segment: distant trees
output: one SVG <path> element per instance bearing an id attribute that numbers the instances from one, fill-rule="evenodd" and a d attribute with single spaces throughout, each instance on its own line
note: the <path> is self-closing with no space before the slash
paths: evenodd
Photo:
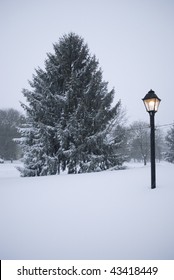
<path id="1" fill-rule="evenodd" d="M 149 145 L 150 137 L 149 126 L 146 122 L 138 121 L 134 121 L 130 126 L 130 158 L 135 159 L 139 161 L 143 160 L 145 166 L 146 165 L 148 158 L 149 160 L 150 148 L 150 143 Z"/>
<path id="2" fill-rule="evenodd" d="M 136 121 L 132 123 L 128 129 L 129 139 L 128 148 L 129 146 L 129 157 L 132 159 L 139 161 L 143 161 L 145 166 L 150 159 L 150 127 L 148 123 L 141 121 Z M 159 161 L 162 159 L 164 152 L 164 138 L 162 132 L 159 128 L 155 128 L 155 139 L 156 157 Z"/>
<path id="3" fill-rule="evenodd" d="M 156 153 L 156 158 L 160 163 L 160 161 L 165 159 L 164 155 L 165 153 L 166 148 L 165 139 L 165 135 L 163 131 L 158 127 L 157 127 L 155 131 L 155 136 L 156 142 L 155 149 L 156 147 L 155 155 Z"/>
<path id="4" fill-rule="evenodd" d="M 165 139 L 167 144 L 168 150 L 166 153 L 165 157 L 167 161 L 172 162 L 170 163 L 174 163 L 174 124 L 170 129 L 169 131 L 168 129 L 167 135 Z"/>
<path id="5" fill-rule="evenodd" d="M 17 159 L 18 157 L 19 151 L 17 143 L 13 139 L 16 138 L 20 136 L 19 131 L 18 133 L 17 127 L 21 125 L 24 120 L 24 116 L 18 111 L 14 109 L 11 108 L 9 109 L 0 110 L 0 157 L 6 160 L 10 160 Z"/>
<path id="6" fill-rule="evenodd" d="M 115 165 L 120 166 L 124 160 L 124 158 L 121 153 L 122 143 L 121 134 L 117 135 L 116 130 L 120 132 L 118 120 L 121 113 L 121 105 L 120 101 L 113 106 L 114 89 L 108 91 L 107 84 L 102 78 L 102 72 L 95 57 L 90 55 L 89 50 L 83 39 L 74 33 L 71 33 L 60 38 L 59 42 L 53 45 L 54 49 L 54 54 L 49 53 L 45 62 L 45 70 L 38 68 L 33 78 L 30 82 L 31 90 L 24 89 L 23 93 L 27 100 L 27 105 L 22 104 L 27 114 L 27 121 L 20 131 L 22 135 L 20 143 L 24 152 L 24 167 L 21 171 L 21 176 L 39 176 L 43 175 L 56 174 L 63 170 L 67 169 L 68 173 L 78 173 L 104 170 Z"/>

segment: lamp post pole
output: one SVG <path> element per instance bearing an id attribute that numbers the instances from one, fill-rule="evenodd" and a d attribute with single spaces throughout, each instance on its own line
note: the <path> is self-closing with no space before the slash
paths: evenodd
<path id="1" fill-rule="evenodd" d="M 158 110 L 158 109 L 161 99 L 159 98 L 158 97 L 153 90 L 150 90 L 145 96 L 142 100 L 143 100 L 146 110 L 149 113 L 150 117 L 150 126 L 151 130 L 150 135 L 150 141 L 151 159 L 151 189 L 155 189 L 156 187 L 156 175 L 155 156 L 155 114 Z"/>
<path id="2" fill-rule="evenodd" d="M 150 126 L 151 130 L 150 135 L 150 140 L 151 146 L 150 144 L 151 156 L 151 189 L 157 188 L 156 187 L 156 175 L 155 158 L 155 112 L 151 112 L 149 113 L 150 115 Z"/>

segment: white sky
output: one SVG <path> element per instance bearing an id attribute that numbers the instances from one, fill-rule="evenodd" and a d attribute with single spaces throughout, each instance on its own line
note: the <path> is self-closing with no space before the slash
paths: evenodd
<path id="1" fill-rule="evenodd" d="M 22 110 L 18 101 L 24 101 L 21 91 L 22 88 L 29 88 L 28 82 L 34 73 L 34 69 L 39 66 L 43 68 L 47 52 L 53 52 L 52 44 L 58 41 L 60 37 L 64 34 L 72 31 L 83 37 L 85 41 L 88 45 L 91 53 L 96 55 L 103 71 L 103 79 L 109 82 L 109 89 L 115 87 L 116 93 L 115 100 L 121 99 L 123 105 L 126 109 L 129 121 L 140 120 L 149 121 L 149 117 L 143 105 L 142 99 L 148 91 L 152 88 L 162 100 L 158 113 L 156 115 L 156 123 L 161 124 L 170 123 L 174 121 L 174 112 L 173 108 L 174 102 L 174 0 L 168 0 L 51 0 L 0 0 L 0 75 L 1 79 L 0 92 L 0 108 L 4 108 L 11 107 Z"/>

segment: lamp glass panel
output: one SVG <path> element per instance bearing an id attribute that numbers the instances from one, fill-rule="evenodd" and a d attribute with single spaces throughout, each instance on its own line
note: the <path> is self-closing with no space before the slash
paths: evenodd
<path id="1" fill-rule="evenodd" d="M 155 109 L 155 107 L 156 99 L 149 99 L 148 102 L 148 110 L 150 111 L 154 111 Z"/>
<path id="2" fill-rule="evenodd" d="M 156 113 L 158 111 L 159 103 L 160 105 L 160 100 L 156 99 L 155 108 Z"/>
<path id="3" fill-rule="evenodd" d="M 157 112 L 159 105 L 160 102 L 157 98 L 154 98 L 150 99 L 144 100 L 145 106 L 147 111 L 149 112 L 153 111 Z"/>

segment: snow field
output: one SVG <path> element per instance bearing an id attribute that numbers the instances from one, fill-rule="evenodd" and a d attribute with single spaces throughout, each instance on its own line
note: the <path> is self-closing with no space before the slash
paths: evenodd
<path id="1" fill-rule="evenodd" d="M 157 189 L 150 190 L 150 166 L 130 166 L 125 170 L 73 175 L 67 175 L 39 177 L 21 178 L 17 173 L 10 171 L 9 176 L 5 176 L 5 164 L 0 166 L 0 195 L 1 199 L 0 208 L 0 221 L 1 225 L 0 238 L 0 259 L 174 259 L 174 205 L 173 201 L 174 193 L 174 165 L 165 162 L 157 164 Z"/>

